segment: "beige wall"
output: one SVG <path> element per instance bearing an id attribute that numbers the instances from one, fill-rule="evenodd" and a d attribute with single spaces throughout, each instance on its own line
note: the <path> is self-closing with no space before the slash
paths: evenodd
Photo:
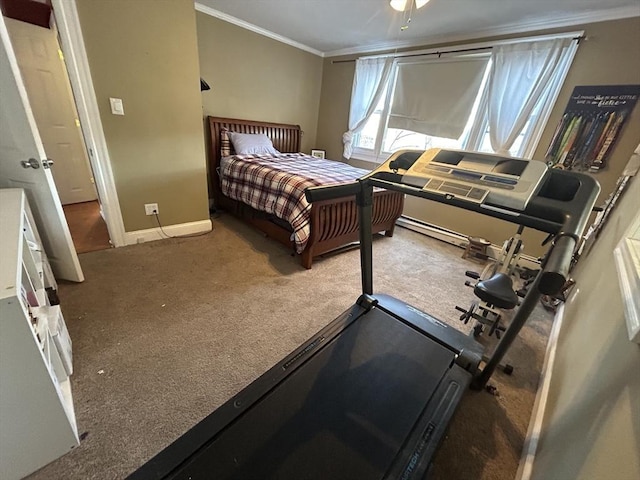
<path id="1" fill-rule="evenodd" d="M 80 21 L 114 175 L 126 232 L 156 227 L 154 218 L 144 214 L 144 203 L 158 203 L 161 222 L 165 225 L 177 224 L 208 219 L 205 154 L 203 144 L 202 116 L 194 5 L 192 0 L 155 1 L 151 0 L 77 0 Z M 122 98 L 124 105 L 125 116 L 111 115 L 109 97 Z"/>
<path id="2" fill-rule="evenodd" d="M 565 479 L 586 480 L 609 479 L 640 479 L 640 345 L 629 341 L 613 252 L 624 232 L 638 215 L 638 200 L 640 196 L 640 178 L 635 177 L 592 249 L 573 272 L 577 283 L 576 294 L 570 297 L 565 307 L 564 318 L 559 334 L 556 354 L 537 452 L 533 466 L 532 480 Z"/>
<path id="3" fill-rule="evenodd" d="M 573 63 L 534 156 L 539 159 L 543 157 L 557 123 L 561 117 L 572 90 L 576 85 L 622 84 L 640 84 L 640 17 L 634 18 L 538 32 L 526 34 L 527 36 L 562 31 L 584 30 L 587 39 L 581 43 Z M 331 63 L 335 60 L 355 58 L 356 57 L 326 58 L 324 64 L 322 92 L 318 125 L 318 143 L 325 145 L 329 155 L 334 158 L 341 158 L 341 135 L 347 129 L 352 80 L 355 67 L 354 63 Z M 468 235 L 484 237 L 499 245 L 515 232 L 515 227 L 506 222 L 486 217 L 482 217 L 451 207 L 409 197 L 405 204 L 405 214 Z M 640 106 L 637 106 L 629 120 L 618 143 L 612 152 L 608 168 L 595 175 L 603 188 L 601 200 L 606 198 L 640 138 Z M 525 251 L 536 256 L 542 253 L 540 242 L 545 236 L 537 232 L 525 231 Z M 368 165 L 352 161 L 353 165 L 364 166 Z"/>
<path id="4" fill-rule="evenodd" d="M 202 93 L 204 115 L 294 124 L 299 124 L 304 132 L 301 149 L 307 153 L 312 148 L 324 148 L 316 140 L 316 134 L 322 75 L 322 58 L 202 13 L 196 12 L 197 32 L 201 74 L 212 89 Z"/>
<path id="5" fill-rule="evenodd" d="M 342 134 L 348 130 L 348 123 L 352 86 L 355 69 L 355 62 L 332 62 L 339 59 L 325 58 L 324 63 L 322 81 L 322 88 L 319 112 L 317 136 L 317 140 L 319 144 L 325 145 L 328 159 L 342 159 L 343 148 L 342 139 Z"/>

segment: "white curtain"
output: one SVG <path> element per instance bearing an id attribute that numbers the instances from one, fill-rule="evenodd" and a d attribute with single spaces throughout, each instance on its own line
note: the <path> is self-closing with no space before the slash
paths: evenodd
<path id="1" fill-rule="evenodd" d="M 495 46 L 492 52 L 492 65 L 489 79 L 488 102 L 488 117 L 491 147 L 497 154 L 509 154 L 509 150 L 525 126 L 537 103 L 546 91 L 547 85 L 552 78 L 562 57 L 563 49 L 569 45 L 571 39 L 555 39 L 539 41 L 515 43 Z"/>
<path id="2" fill-rule="evenodd" d="M 375 110 L 388 82 L 392 68 L 393 58 L 387 57 L 386 58 L 356 59 L 356 67 L 352 89 L 351 103 L 349 119 L 349 130 L 343 134 L 344 151 L 343 155 L 347 160 L 351 157 L 353 150 L 353 138 L 364 126 Z"/>

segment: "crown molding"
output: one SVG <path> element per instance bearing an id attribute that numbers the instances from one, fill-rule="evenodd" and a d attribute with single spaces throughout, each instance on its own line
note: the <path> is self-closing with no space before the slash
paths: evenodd
<path id="1" fill-rule="evenodd" d="M 209 15 L 253 32 L 267 37 L 280 42 L 308 52 L 321 57 L 326 55 L 322 52 L 283 36 L 262 28 L 255 25 L 219 11 L 197 2 L 196 1 L 195 6 L 196 11 Z"/>
<path id="2" fill-rule="evenodd" d="M 200 3 L 195 2 L 195 10 L 222 20 L 261 35 L 321 57 L 333 57 L 366 53 L 373 53 L 391 50 L 457 42 L 506 35 L 552 29 L 640 16 L 640 10 L 636 5 L 618 8 L 581 13 L 549 20 L 539 20 L 526 23 L 514 23 L 494 28 L 480 29 L 456 35 L 427 36 L 416 39 L 398 42 L 385 42 L 363 46 L 346 48 L 325 52 L 320 51 L 311 47 L 227 14 Z"/>
<path id="3" fill-rule="evenodd" d="M 433 36 L 399 42 L 386 42 L 360 47 L 348 48 L 324 52 L 324 57 L 330 57 L 387 51 L 391 50 L 448 43 L 521 33 L 580 25 L 640 16 L 640 9 L 636 6 L 631 6 L 578 14 L 567 17 L 562 17 L 551 20 L 542 20 L 526 23 L 509 24 L 500 27 L 477 30 L 458 35 L 447 35 Z"/>

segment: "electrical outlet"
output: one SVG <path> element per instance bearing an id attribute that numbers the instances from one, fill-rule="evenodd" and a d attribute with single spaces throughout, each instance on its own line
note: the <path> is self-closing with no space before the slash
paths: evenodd
<path id="1" fill-rule="evenodd" d="M 156 203 L 152 203 L 148 204 L 145 204 L 145 214 L 149 216 L 157 214 L 159 214 L 158 204 Z"/>

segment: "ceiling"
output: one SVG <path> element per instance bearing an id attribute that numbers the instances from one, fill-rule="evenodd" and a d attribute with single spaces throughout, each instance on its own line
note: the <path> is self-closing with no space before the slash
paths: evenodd
<path id="1" fill-rule="evenodd" d="M 401 32 L 401 26 L 406 24 L 409 14 L 397 12 L 390 7 L 388 0 L 197 0 L 195 9 L 322 56 L 332 56 L 402 47 L 424 45 L 496 35 L 545 29 L 636 16 L 640 16 L 640 0 L 431 0 L 425 7 L 413 12 L 408 28 Z"/>

